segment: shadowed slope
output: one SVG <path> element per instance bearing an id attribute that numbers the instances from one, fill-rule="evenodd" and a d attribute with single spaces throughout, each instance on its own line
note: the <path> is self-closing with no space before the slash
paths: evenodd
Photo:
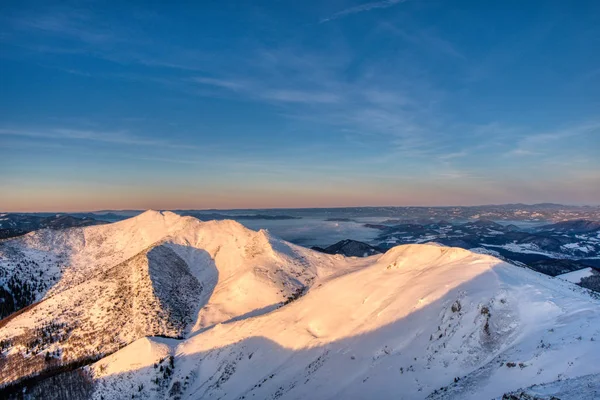
<path id="1" fill-rule="evenodd" d="M 14 307 L 0 315 L 5 316 L 26 306 L 47 297 L 68 289 L 123 262 L 162 240 L 166 236 L 190 224 L 198 221 L 192 218 L 183 218 L 168 212 L 147 211 L 139 216 L 112 224 L 60 230 L 45 229 L 33 232 L 21 237 L 0 242 L 0 287 L 5 286 L 6 292 L 0 292 L 5 301 L 13 302 Z"/>
<path id="2" fill-rule="evenodd" d="M 0 385 L 5 385 L 27 375 L 34 374 L 59 366 L 99 357 L 111 353 L 141 337 L 158 335 L 172 337 L 183 337 L 188 327 L 195 319 L 195 314 L 203 289 L 202 284 L 191 274 L 187 265 L 173 250 L 165 246 L 155 246 L 83 283 L 61 292 L 44 300 L 28 311 L 10 320 L 0 331 L 0 339 L 10 344 L 10 348 L 0 360 Z"/>

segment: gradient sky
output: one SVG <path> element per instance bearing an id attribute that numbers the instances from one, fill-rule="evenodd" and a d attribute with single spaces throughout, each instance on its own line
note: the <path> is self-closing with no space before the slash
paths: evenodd
<path id="1" fill-rule="evenodd" d="M 61 211 L 136 208 L 231 208 L 378 205 L 461 205 L 518 202 L 600 203 L 600 1 L 484 1 L 388 0 L 380 1 L 336 0 L 326 1 L 77 2 L 73 3 L 1 1 L 0 13 L 0 211 Z"/>

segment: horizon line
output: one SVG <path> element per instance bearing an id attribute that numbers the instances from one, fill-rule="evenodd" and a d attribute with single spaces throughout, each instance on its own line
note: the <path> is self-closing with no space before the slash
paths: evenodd
<path id="1" fill-rule="evenodd" d="M 546 205 L 570 207 L 600 207 L 600 203 L 592 204 L 569 204 L 549 202 L 535 203 L 524 203 L 518 202 L 516 203 L 484 204 L 468 205 L 437 205 L 433 206 L 417 205 L 389 205 L 375 206 L 371 205 L 361 206 L 343 206 L 321 207 L 274 207 L 258 208 L 254 207 L 248 208 L 154 208 L 124 209 L 107 209 L 64 211 L 0 211 L 0 214 L 33 214 L 50 213 L 63 214 L 86 213 L 134 212 L 142 212 L 151 210 L 160 211 L 169 211 L 173 212 L 182 211 L 257 211 L 266 210 L 264 211 L 275 210 L 326 210 L 331 209 L 386 208 L 468 208 L 487 207 L 510 206 L 539 206 Z"/>

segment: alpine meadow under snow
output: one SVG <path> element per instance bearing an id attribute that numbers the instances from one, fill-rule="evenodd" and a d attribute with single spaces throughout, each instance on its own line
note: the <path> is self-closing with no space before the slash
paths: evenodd
<path id="1" fill-rule="evenodd" d="M 230 220 L 204 222 L 169 212 L 148 211 L 138 216 L 110 224 L 57 230 L 43 229 L 0 242 L 0 273 L 2 317 L 0 324 L 0 393 L 4 398 L 183 399 L 451 399 L 530 398 L 591 399 L 600 397 L 600 299 L 571 282 L 582 277 L 553 278 L 490 256 L 433 243 L 396 246 L 384 253 L 361 258 L 325 254 L 283 241 L 263 230 L 256 232 Z"/>

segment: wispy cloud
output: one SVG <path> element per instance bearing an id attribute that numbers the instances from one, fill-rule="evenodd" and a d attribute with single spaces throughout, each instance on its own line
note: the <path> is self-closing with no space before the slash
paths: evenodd
<path id="1" fill-rule="evenodd" d="M 504 155 L 509 156 L 526 157 L 538 155 L 541 153 L 521 148 L 517 148 L 512 150 L 511 150 Z"/>
<path id="2" fill-rule="evenodd" d="M 226 79 L 221 79 L 205 77 L 193 77 L 192 81 L 199 84 L 217 87 L 236 91 L 241 90 L 248 89 L 250 85 L 246 82 Z"/>
<path id="3" fill-rule="evenodd" d="M 193 148 L 197 147 L 187 144 L 180 144 L 167 141 L 152 139 L 148 139 L 140 136 L 132 135 L 125 131 L 102 131 L 84 130 L 63 128 L 41 129 L 22 129 L 0 128 L 0 136 L 7 136 L 22 137 L 51 140 L 61 140 L 88 141 L 137 146 L 149 146 L 173 148 Z"/>
<path id="4" fill-rule="evenodd" d="M 376 105 L 384 107 L 402 107 L 413 104 L 413 100 L 407 95 L 401 92 L 397 91 L 387 90 L 383 90 L 376 88 L 366 89 L 363 93 L 366 100 Z"/>
<path id="5" fill-rule="evenodd" d="M 289 103 L 338 103 L 341 99 L 336 95 L 331 93 L 323 92 L 281 89 L 274 90 L 270 90 L 263 93 L 260 96 L 266 99 Z"/>
<path id="6" fill-rule="evenodd" d="M 445 170 L 443 171 L 439 171 L 433 175 L 436 176 L 434 177 L 445 179 L 449 179 L 453 180 L 456 179 L 462 179 L 467 178 L 472 176 L 468 173 L 463 171 L 457 170 Z"/>
<path id="7" fill-rule="evenodd" d="M 211 88 L 198 94 L 202 95 L 226 97 L 271 103 L 280 106 L 282 116 L 308 128 L 319 126 L 327 131 L 330 136 L 339 134 L 340 140 L 349 144 L 361 141 L 359 137 L 364 136 L 372 143 L 378 143 L 380 148 L 387 142 L 386 152 L 393 152 L 397 158 L 429 155 L 439 150 L 439 146 L 431 139 L 437 132 L 433 126 L 443 124 L 431 115 L 432 107 L 440 96 L 419 76 L 414 76 L 412 72 L 404 73 L 402 68 L 390 68 L 391 59 L 382 64 L 375 60 L 365 60 L 361 66 L 346 50 L 343 43 L 333 43 L 327 53 L 294 45 L 265 49 L 260 46 L 238 56 L 251 61 L 240 71 L 236 62 L 231 62 L 228 68 L 209 77 L 196 77 L 191 80 L 201 88 Z M 352 79 L 346 78 L 349 67 L 354 70 Z"/>
<path id="8" fill-rule="evenodd" d="M 443 161 L 451 160 L 464 157 L 468 155 L 468 152 L 465 150 L 461 150 L 461 151 L 444 154 L 437 158 Z"/>
<path id="9" fill-rule="evenodd" d="M 203 164 L 200 161 L 196 160 L 176 158 L 160 157 L 144 157 L 146 156 L 141 157 L 133 155 L 127 155 L 127 157 L 132 157 L 144 161 L 149 161 L 163 163 L 181 164 L 186 165 L 199 165 Z"/>
<path id="10" fill-rule="evenodd" d="M 324 23 L 350 15 L 368 11 L 376 9 L 388 8 L 408 0 L 386 0 L 384 1 L 380 1 L 370 2 L 359 5 L 352 7 L 347 8 L 341 11 L 337 12 L 326 18 L 321 19 L 319 23 Z"/>
<path id="11" fill-rule="evenodd" d="M 456 45 L 441 36 L 430 29 L 425 29 L 421 28 L 417 29 L 409 30 L 405 28 L 399 28 L 398 26 L 387 21 L 379 23 L 379 28 L 392 34 L 411 44 L 412 44 L 423 50 L 448 56 L 462 60 L 466 60 L 466 57 L 457 49 Z"/>
<path id="12" fill-rule="evenodd" d="M 562 142 L 566 140 L 579 140 L 583 137 L 600 132 L 600 122 L 596 122 L 592 121 L 552 132 L 536 133 L 529 133 L 522 136 L 517 142 L 517 146 L 503 155 L 508 156 L 527 156 L 542 155 L 548 150 L 548 146 L 554 145 L 558 142 Z"/>
<path id="13" fill-rule="evenodd" d="M 91 23 L 91 18 L 89 14 L 80 10 L 75 10 L 71 9 L 66 11 L 56 11 L 46 14 L 30 15 L 11 20 L 16 29 L 24 31 L 40 31 L 46 33 L 70 38 L 91 44 L 96 44 L 108 42 L 118 38 L 109 30 L 100 30 L 94 27 Z"/>
<path id="14" fill-rule="evenodd" d="M 263 82 L 244 80 L 196 77 L 191 80 L 199 84 L 232 91 L 238 94 L 242 92 L 249 97 L 259 99 L 284 103 L 336 103 L 340 100 L 338 96 L 332 93 L 309 90 L 303 90 L 295 88 L 278 87 L 278 84 L 270 85 L 269 82 Z"/>

